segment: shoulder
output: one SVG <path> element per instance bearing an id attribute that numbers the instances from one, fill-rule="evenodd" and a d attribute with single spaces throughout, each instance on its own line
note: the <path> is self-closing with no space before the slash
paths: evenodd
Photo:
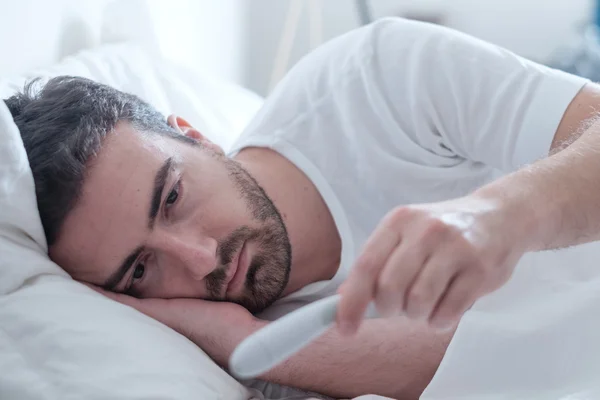
<path id="1" fill-rule="evenodd" d="M 369 25 L 352 30 L 328 41 L 299 60 L 290 70 L 267 97 L 262 107 L 242 134 L 242 138 L 266 131 L 271 136 L 278 131 L 286 131 L 304 119 L 312 117 L 316 111 L 325 107 L 332 102 L 335 94 L 342 97 L 342 92 L 347 92 L 351 84 L 359 84 L 365 77 L 364 70 L 370 67 L 376 48 L 377 37 L 382 29 L 391 24 L 413 25 L 413 22 L 397 18 L 379 20 Z"/>

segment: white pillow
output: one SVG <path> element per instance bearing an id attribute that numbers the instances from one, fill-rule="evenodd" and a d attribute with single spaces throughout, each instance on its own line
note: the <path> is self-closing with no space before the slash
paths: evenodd
<path id="1" fill-rule="evenodd" d="M 196 346 L 178 333 L 132 309 L 105 298 L 73 280 L 47 257 L 45 239 L 37 209 L 33 179 L 19 133 L 5 104 L 0 101 L 0 399 L 197 399 L 248 399 L 252 393 L 222 370 Z M 114 46 L 95 54 L 88 52 L 80 58 L 72 58 L 61 65 L 46 71 L 47 76 L 66 73 L 91 77 L 143 96 L 165 111 L 178 106 L 184 111 L 200 110 L 204 104 L 178 101 L 177 90 L 183 91 L 183 78 L 174 78 L 162 69 L 154 68 L 141 51 L 132 50 L 129 55 L 139 57 L 135 66 L 126 61 L 127 46 Z M 234 120 L 216 108 L 187 117 L 194 123 L 204 123 L 208 134 L 227 144 L 236 134 L 220 138 L 224 130 L 245 124 L 244 118 L 253 112 L 249 109 Z M 0 94 L 3 99 L 24 82 L 24 77 L 0 83 Z M 241 91 L 240 104 L 257 106 L 259 99 Z M 198 79 L 190 78 L 197 87 L 208 83 Z M 162 90 L 172 83 L 171 90 Z"/>

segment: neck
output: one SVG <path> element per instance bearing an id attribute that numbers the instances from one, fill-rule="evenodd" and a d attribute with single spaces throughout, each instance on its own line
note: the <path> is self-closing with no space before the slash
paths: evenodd
<path id="1" fill-rule="evenodd" d="M 241 150 L 235 158 L 256 180 L 269 196 L 279 211 L 286 227 L 292 248 L 292 263 L 289 282 L 283 295 L 291 293 L 313 282 L 331 279 L 335 274 L 339 266 L 341 251 L 341 239 L 329 210 L 317 189 L 307 176 L 288 160 L 274 151 L 266 148 L 252 147 Z"/>

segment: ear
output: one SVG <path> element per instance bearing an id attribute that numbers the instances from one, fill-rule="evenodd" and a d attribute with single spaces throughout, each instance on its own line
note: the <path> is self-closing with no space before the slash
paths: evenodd
<path id="1" fill-rule="evenodd" d="M 198 141 L 203 141 L 204 137 L 200 132 L 191 126 L 191 124 L 181 117 L 171 114 L 167 119 L 167 123 L 172 127 L 179 131 L 182 134 Z"/>
<path id="2" fill-rule="evenodd" d="M 224 153 L 222 149 L 217 145 L 201 134 L 201 132 L 191 126 L 192 125 L 183 118 L 173 114 L 171 114 L 167 119 L 167 123 L 172 127 L 179 131 L 182 134 L 199 142 L 204 146 L 210 148 L 219 153 Z"/>

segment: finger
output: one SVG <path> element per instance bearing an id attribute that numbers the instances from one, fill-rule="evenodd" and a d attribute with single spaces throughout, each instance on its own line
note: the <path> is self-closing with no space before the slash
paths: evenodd
<path id="1" fill-rule="evenodd" d="M 415 319 L 429 319 L 432 315 L 436 306 L 449 287 L 451 281 L 457 273 L 457 268 L 452 265 L 451 256 L 446 252 L 441 251 L 434 254 L 420 271 L 410 285 L 406 292 L 404 310 L 403 310 L 408 317 Z"/>
<path id="2" fill-rule="evenodd" d="M 426 260 L 428 255 L 423 247 L 407 241 L 402 243 L 393 252 L 387 261 L 378 279 L 376 288 L 375 301 L 378 311 L 385 316 L 397 315 L 403 311 L 404 305 L 405 294 L 411 282 L 413 282 Z"/>
<path id="3" fill-rule="evenodd" d="M 444 330 L 450 328 L 458 322 L 466 310 L 469 309 L 481 293 L 480 286 L 481 277 L 479 273 L 460 273 L 452 280 L 446 292 L 442 297 L 433 314 L 430 320 L 430 325 L 437 329 Z"/>
<path id="4" fill-rule="evenodd" d="M 391 253 L 400 241 L 400 233 L 393 225 L 393 218 L 386 218 L 373 233 L 367 242 L 361 254 L 352 268 L 348 278 L 340 291 L 341 297 L 336 316 L 338 327 L 343 334 L 350 334 L 356 332 L 367 307 L 374 295 L 377 278 Z"/>

